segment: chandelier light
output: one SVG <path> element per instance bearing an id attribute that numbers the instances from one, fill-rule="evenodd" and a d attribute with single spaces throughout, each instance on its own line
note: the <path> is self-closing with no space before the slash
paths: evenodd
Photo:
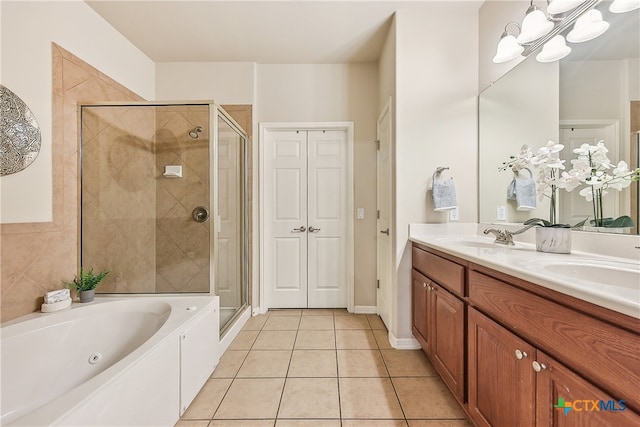
<path id="1" fill-rule="evenodd" d="M 547 9 L 548 17 L 533 4 L 532 0 L 521 26 L 514 22 L 507 23 L 498 43 L 496 54 L 493 58 L 493 63 L 500 63 L 510 61 L 519 57 L 525 57 L 542 47 L 536 58 L 540 62 L 552 62 L 563 58 L 570 53 L 571 49 L 566 42 L 577 43 L 588 41 L 601 35 L 608 30 L 610 24 L 604 20 L 601 12 L 595 8 L 600 4 L 602 0 L 547 0 L 548 5 Z M 608 9 L 613 13 L 624 13 L 640 9 L 640 0 L 613 0 Z M 515 25 L 519 30 L 516 36 L 506 28 L 510 25 Z M 566 38 L 560 35 L 573 26 Z"/>
<path id="2" fill-rule="evenodd" d="M 520 26 L 514 22 L 506 24 L 505 29 L 500 38 L 498 45 L 496 54 L 493 59 L 493 63 L 502 63 L 510 61 L 520 56 L 524 50 L 524 47 L 518 43 L 516 37 L 510 33 L 507 28 L 510 25 L 515 25 L 520 31 Z"/>
<path id="3" fill-rule="evenodd" d="M 517 38 L 518 43 L 523 44 L 534 41 L 548 34 L 554 28 L 554 23 L 548 20 L 545 14 L 534 5 L 533 4 L 533 0 L 531 0 L 531 4 L 526 13 L 526 15 L 523 21 L 520 35 Z"/>
<path id="4" fill-rule="evenodd" d="M 613 13 L 625 13 L 640 8 L 640 0 L 615 0 L 610 4 L 609 10 Z"/>
<path id="5" fill-rule="evenodd" d="M 576 21 L 572 30 L 567 35 L 567 41 L 574 43 L 578 43 L 591 40 L 603 34 L 609 27 L 609 23 L 603 20 L 602 13 L 596 9 L 591 9 L 579 18 Z"/>
<path id="6" fill-rule="evenodd" d="M 574 9 L 581 4 L 585 0 L 553 0 L 548 4 L 547 12 L 551 15 L 556 15 L 564 13 Z"/>
<path id="7" fill-rule="evenodd" d="M 567 56 L 571 51 L 570 47 L 566 45 L 565 40 L 563 36 L 558 34 L 548 41 L 543 47 L 540 53 L 536 57 L 536 61 L 545 63 L 548 62 L 553 62 L 561 59 Z"/>

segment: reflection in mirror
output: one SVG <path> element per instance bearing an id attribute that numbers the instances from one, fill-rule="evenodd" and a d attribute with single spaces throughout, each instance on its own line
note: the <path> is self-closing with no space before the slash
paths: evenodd
<path id="1" fill-rule="evenodd" d="M 567 168 L 571 169 L 570 160 L 577 156 L 572 150 L 585 143 L 593 145 L 603 139 L 608 150 L 608 156 L 615 165 L 620 160 L 626 161 L 630 168 L 638 168 L 637 137 L 640 125 L 640 14 L 636 11 L 624 14 L 612 14 L 609 10 L 609 2 L 602 2 L 598 7 L 606 21 L 611 24 L 609 30 L 597 39 L 578 44 L 570 44 L 571 54 L 559 62 L 545 64 L 536 62 L 534 53 L 480 95 L 479 106 L 479 125 L 480 181 L 479 208 L 480 222 L 520 223 L 531 217 L 549 218 L 547 201 L 539 202 L 535 211 L 518 211 L 516 201 L 507 200 L 507 189 L 514 176 L 510 170 L 497 172 L 502 163 L 518 153 L 523 144 L 529 145 L 535 152 L 549 140 L 558 141 L 566 146 L 561 154 Z M 638 232 L 638 184 L 634 183 L 621 191 L 610 189 L 603 199 L 604 217 L 631 216 L 635 224 L 633 229 L 605 229 L 606 232 Z M 593 219 L 592 203 L 578 193 L 583 186 L 570 192 L 559 190 L 559 223 L 575 224 L 588 216 Z M 504 212 L 505 216 L 498 216 L 498 212 Z"/>

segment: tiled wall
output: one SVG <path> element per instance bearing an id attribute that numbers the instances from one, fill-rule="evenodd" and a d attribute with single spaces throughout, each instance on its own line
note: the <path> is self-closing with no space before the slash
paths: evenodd
<path id="1" fill-rule="evenodd" d="M 122 149 L 106 154 L 102 170 L 85 172 L 111 175 L 114 192 L 129 189 L 128 201 L 119 206 L 129 213 L 100 211 L 99 200 L 85 200 L 83 208 L 88 218 L 109 222 L 110 234 L 84 242 L 91 253 L 99 254 L 104 245 L 119 245 L 123 263 L 96 259 L 95 263 L 85 257 L 85 265 L 97 269 L 110 269 L 109 265 L 122 265 L 121 271 L 113 271 L 101 286 L 101 291 L 150 292 L 170 292 L 174 290 L 179 276 L 184 291 L 203 291 L 202 282 L 208 287 L 208 258 L 192 259 L 184 267 L 160 269 L 156 278 L 154 263 L 170 258 L 172 250 L 181 250 L 191 257 L 190 247 L 200 251 L 208 240 L 208 228 L 191 221 L 185 224 L 197 233 L 174 238 L 174 249 L 168 242 L 176 220 L 170 216 L 158 221 L 159 234 L 165 234 L 154 243 L 151 229 L 155 233 L 156 221 L 149 219 L 144 208 L 155 205 L 158 212 L 165 214 L 178 205 L 190 213 L 193 203 L 205 205 L 209 204 L 198 191 L 208 178 L 201 170 L 206 157 L 202 154 L 203 136 L 208 135 L 208 114 L 205 109 L 194 116 L 178 111 L 160 111 L 152 121 L 143 116 L 151 113 L 143 109 L 137 112 L 127 111 L 125 119 L 102 135 L 119 133 Z M 79 252 L 79 187 L 78 102 L 108 102 L 145 101 L 137 95 L 53 42 L 52 46 L 53 130 L 52 153 L 53 177 L 53 221 L 48 223 L 4 224 L 0 226 L 0 268 L 1 318 L 2 322 L 39 310 L 46 292 L 64 287 L 63 281 L 70 281 L 78 270 Z M 151 172 L 139 163 L 150 149 L 148 145 L 155 136 L 160 145 L 171 134 L 184 136 L 198 124 L 205 128 L 198 143 L 168 154 L 184 162 L 191 178 L 174 184 L 187 186 L 184 198 L 159 196 L 173 183 L 159 176 L 166 160 L 160 152 L 153 176 L 157 189 L 136 200 L 141 193 L 132 189 L 139 188 Z M 251 134 L 251 105 L 223 107 Z M 132 229 L 144 231 L 133 242 L 128 235 Z M 136 181 L 129 180 L 123 168 L 135 171 Z M 138 275 L 135 281 L 126 278 L 134 272 Z M 143 144 L 134 150 L 130 143 Z M 141 125 L 142 122 L 151 122 L 154 126 Z M 96 182 L 109 182 L 101 177 Z M 98 125 L 98 129 L 105 131 L 104 125 Z M 95 131 L 93 137 L 100 138 Z"/>
<path id="2" fill-rule="evenodd" d="M 155 106 L 106 106 L 102 107 L 83 107 L 82 113 L 82 263 L 85 268 L 93 267 L 96 271 L 105 270 L 111 271 L 97 291 L 118 293 L 137 292 L 155 292 L 156 246 L 155 234 L 156 220 L 156 181 L 157 177 L 155 165 Z"/>
<path id="3" fill-rule="evenodd" d="M 3 224 L 1 230 L 1 320 L 6 321 L 39 310 L 45 292 L 64 287 L 62 280 L 71 280 L 77 270 L 78 256 L 78 165 L 77 102 L 96 101 L 137 101 L 143 99 L 56 44 L 52 44 L 53 131 L 52 152 L 53 178 L 53 222 L 47 223 Z"/>
<path id="4" fill-rule="evenodd" d="M 198 223 L 192 219 L 192 209 L 202 205 L 211 211 L 209 196 L 209 108 L 205 106 L 169 106 L 157 108 L 156 157 L 157 188 L 156 203 L 157 218 L 155 231 L 156 237 L 156 292 L 209 292 L 209 232 L 210 222 Z M 162 174 L 166 165 L 182 165 L 182 178 L 165 178 Z M 197 126 L 204 128 L 197 139 L 192 139 L 188 133 Z"/>

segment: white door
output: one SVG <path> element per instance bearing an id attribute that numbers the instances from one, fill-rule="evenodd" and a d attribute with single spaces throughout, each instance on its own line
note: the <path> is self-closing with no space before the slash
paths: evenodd
<path id="1" fill-rule="evenodd" d="M 390 100 L 377 121 L 377 136 L 379 143 L 377 154 L 377 208 L 378 212 L 377 227 L 378 232 L 377 239 L 377 276 L 378 280 L 377 303 L 377 311 L 389 331 L 391 328 L 390 318 L 391 304 L 391 273 L 392 269 L 390 220 L 391 212 L 391 187 L 390 183 L 391 172 L 390 146 L 392 135 Z"/>
<path id="2" fill-rule="evenodd" d="M 578 148 L 585 143 L 594 145 L 602 139 L 609 151 L 608 156 L 612 161 L 616 162 L 618 158 L 618 142 L 616 126 L 612 124 L 607 125 L 577 125 L 560 129 L 560 141 L 565 147 L 561 154 L 565 161 L 565 169 L 571 169 L 570 160 L 576 158 L 573 149 Z M 559 197 L 559 216 L 560 222 L 573 225 L 583 220 L 588 216 L 591 221 L 594 217 L 592 202 L 588 202 L 579 193 L 581 187 L 570 192 L 560 192 Z M 610 190 L 608 196 L 603 198 L 603 207 L 604 217 L 619 217 L 619 191 Z"/>
<path id="3" fill-rule="evenodd" d="M 307 198 L 308 210 L 308 256 L 308 285 L 307 308 L 346 307 L 347 301 L 347 209 L 347 166 L 346 133 L 342 131 L 308 131 L 308 157 L 308 186 Z"/>
<path id="4" fill-rule="evenodd" d="M 316 308 L 347 307 L 347 186 L 347 156 L 345 131 L 267 131 L 264 136 L 264 261 L 264 288 L 269 308 Z"/>

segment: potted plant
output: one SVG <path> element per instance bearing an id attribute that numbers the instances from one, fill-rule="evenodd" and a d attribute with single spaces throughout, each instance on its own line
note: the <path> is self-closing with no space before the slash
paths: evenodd
<path id="1" fill-rule="evenodd" d="M 560 181 L 560 186 L 570 192 L 584 183 L 585 187 L 580 190 L 579 194 L 592 203 L 593 213 L 593 220 L 590 221 L 593 227 L 587 227 L 588 230 L 593 231 L 621 229 L 634 226 L 633 222 L 629 216 L 622 216 L 616 219 L 604 217 L 603 198 L 609 189 L 620 191 L 629 186 L 631 182 L 640 180 L 640 168 L 630 171 L 626 162 L 620 161 L 617 165 L 610 160 L 607 155 L 608 151 L 602 139 L 595 145 L 584 144 L 572 151 L 577 155 L 575 159 L 571 160 L 573 168 L 567 172 L 563 172 Z"/>
<path id="2" fill-rule="evenodd" d="M 95 274 L 92 267 L 89 271 L 85 271 L 81 266 L 80 270 L 80 274 L 75 276 L 73 282 L 66 282 L 64 283 L 70 287 L 75 288 L 81 303 L 84 303 L 93 301 L 95 294 L 95 290 L 97 286 L 109 272 L 105 271 Z"/>
<path id="3" fill-rule="evenodd" d="M 564 160 L 560 159 L 559 153 L 563 150 L 564 146 L 549 140 L 546 145 L 539 148 L 535 156 L 527 145 L 522 146 L 520 154 L 510 156 L 509 160 L 503 163 L 499 170 L 503 171 L 510 168 L 515 172 L 524 169 L 533 169 L 538 171 L 535 183 L 536 191 L 539 200 L 543 200 L 546 196 L 549 200 L 549 220 L 533 218 L 525 222 L 523 225 L 536 224 L 536 249 L 541 252 L 560 253 L 571 253 L 571 226 L 557 223 L 557 194 L 560 184 L 561 171 L 565 169 Z"/>

